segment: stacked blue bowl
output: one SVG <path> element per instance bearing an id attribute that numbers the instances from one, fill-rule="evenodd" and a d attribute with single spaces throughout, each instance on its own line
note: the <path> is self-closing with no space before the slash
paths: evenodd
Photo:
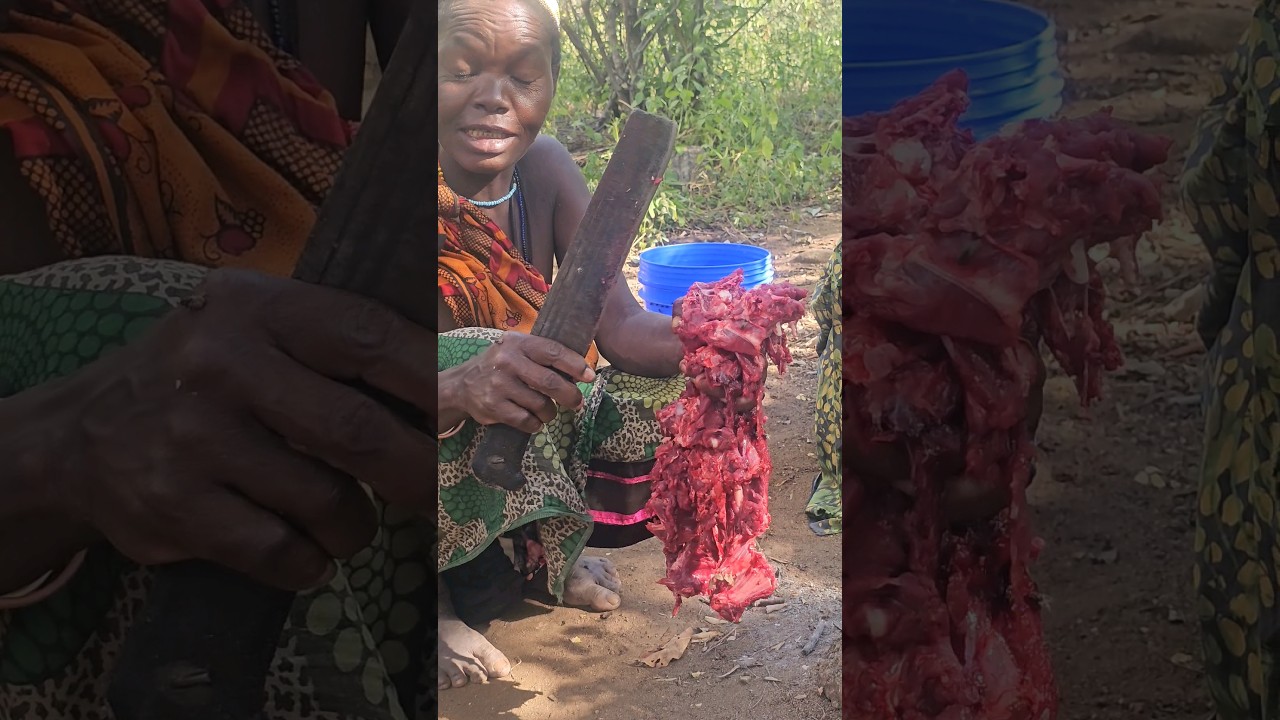
<path id="1" fill-rule="evenodd" d="M 750 289 L 772 281 L 774 274 L 771 253 L 766 249 L 749 245 L 730 243 L 688 243 L 651 248 L 640 253 L 638 277 L 640 285 L 640 297 L 648 311 L 670 315 L 676 300 L 683 297 L 694 283 L 707 283 L 719 281 L 741 268 L 744 272 L 743 289 Z"/>
<path id="2" fill-rule="evenodd" d="M 843 112 L 847 116 L 890 109 L 893 105 L 920 92 L 944 74 L 959 67 L 968 74 L 971 105 L 959 123 L 980 138 L 997 133 L 1009 123 L 1052 116 L 1061 108 L 1064 83 L 1058 58 L 1054 23 L 1046 15 L 1024 6 L 1000 0 L 845 0 L 843 38 Z"/>

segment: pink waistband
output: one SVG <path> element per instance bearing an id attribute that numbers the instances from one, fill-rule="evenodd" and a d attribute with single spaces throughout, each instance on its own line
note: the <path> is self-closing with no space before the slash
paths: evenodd
<path id="1" fill-rule="evenodd" d="M 633 525 L 644 521 L 652 517 L 653 513 L 646 508 L 636 513 L 629 515 L 624 515 L 612 512 L 593 510 L 589 511 L 592 517 L 595 522 L 610 525 Z"/>
<path id="2" fill-rule="evenodd" d="M 645 474 L 640 476 L 629 478 L 625 478 L 594 470 L 588 470 L 587 474 L 589 478 L 594 478 L 625 485 L 636 484 L 650 481 L 650 474 Z"/>

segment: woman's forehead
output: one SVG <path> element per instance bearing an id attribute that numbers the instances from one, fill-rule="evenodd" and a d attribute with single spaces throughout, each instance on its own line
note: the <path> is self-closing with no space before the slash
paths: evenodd
<path id="1" fill-rule="evenodd" d="M 442 34 L 484 35 L 516 33 L 529 38 L 546 39 L 558 33 L 558 20 L 555 0 L 455 0 L 447 5 L 446 17 L 440 18 Z"/>

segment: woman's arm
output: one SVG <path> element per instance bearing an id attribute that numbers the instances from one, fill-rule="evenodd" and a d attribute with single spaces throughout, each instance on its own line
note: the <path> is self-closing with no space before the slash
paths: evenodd
<path id="1" fill-rule="evenodd" d="M 617 282 L 611 292 L 604 309 L 596 340 L 601 352 L 613 366 L 624 372 L 645 377 L 666 377 L 678 375 L 683 349 L 673 331 L 670 317 L 645 311 L 624 282 Z M 549 138 L 540 138 L 536 146 L 538 154 L 534 161 L 547 169 L 557 190 L 554 221 L 555 251 L 557 263 L 564 258 L 585 214 L 591 195 L 581 171 L 568 152 L 561 144 Z"/>
<path id="2" fill-rule="evenodd" d="M 60 571 L 79 552 L 97 540 L 97 534 L 84 524 L 75 520 L 60 507 L 57 485 L 50 480 L 58 475 L 57 465 L 65 459 L 71 429 L 72 383 L 53 383 L 0 400 L 0 595 L 20 590 L 47 573 Z"/>

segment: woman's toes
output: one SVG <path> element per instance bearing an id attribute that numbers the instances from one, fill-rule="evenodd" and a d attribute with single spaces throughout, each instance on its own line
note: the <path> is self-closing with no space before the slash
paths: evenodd
<path id="1" fill-rule="evenodd" d="M 619 578 L 615 576 L 607 576 L 596 579 L 596 584 L 601 587 L 606 589 L 614 593 L 619 593 L 622 588 L 622 584 Z"/>
<path id="2" fill-rule="evenodd" d="M 484 671 L 489 679 L 505 677 L 511 673 L 511 664 L 502 652 L 490 646 L 486 648 L 480 648 L 476 654 L 477 659 L 483 667 Z"/>
<path id="3" fill-rule="evenodd" d="M 618 594 L 594 582 L 583 582 L 573 586 L 565 595 L 566 602 L 580 607 L 588 607 L 597 611 L 611 611 L 620 606 L 621 599 Z"/>

